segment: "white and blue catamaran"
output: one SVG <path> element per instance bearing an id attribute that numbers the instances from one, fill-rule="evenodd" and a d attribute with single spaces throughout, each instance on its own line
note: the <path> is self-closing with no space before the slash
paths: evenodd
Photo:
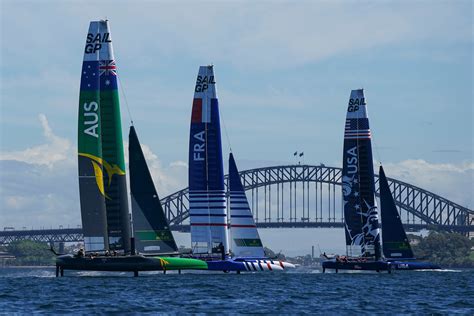
<path id="1" fill-rule="evenodd" d="M 192 251 L 195 258 L 206 260 L 209 270 L 230 271 L 265 271 L 284 270 L 280 264 L 255 260 L 239 259 L 235 260 L 231 258 L 228 233 L 228 221 L 222 152 L 219 109 L 215 84 L 216 84 L 213 65 L 200 66 L 195 86 L 190 128 L 189 159 L 189 207 Z"/>

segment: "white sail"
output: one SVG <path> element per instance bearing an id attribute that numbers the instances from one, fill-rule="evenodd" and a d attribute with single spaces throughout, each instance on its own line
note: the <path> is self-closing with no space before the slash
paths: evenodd
<path id="1" fill-rule="evenodd" d="M 242 185 L 232 153 L 231 152 L 229 159 L 229 185 L 230 197 L 231 239 L 231 250 L 235 258 L 236 257 L 247 257 L 264 258 L 265 256 L 264 249 L 253 218 L 244 189 Z"/>

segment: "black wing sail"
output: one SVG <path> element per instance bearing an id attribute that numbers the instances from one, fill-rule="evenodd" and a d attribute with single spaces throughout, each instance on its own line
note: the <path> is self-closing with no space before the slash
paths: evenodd
<path id="1" fill-rule="evenodd" d="M 164 253 L 177 252 L 177 246 L 169 227 L 149 170 L 135 130 L 131 125 L 129 137 L 129 154 L 130 182 L 132 202 L 132 210 L 134 234 L 136 242 L 136 249 L 142 253 Z"/>
<path id="2" fill-rule="evenodd" d="M 382 225 L 382 244 L 384 256 L 389 259 L 414 258 L 414 256 L 404 229 L 391 192 L 382 166 L 380 166 L 379 175 L 380 198 L 380 202 Z"/>
<path id="3" fill-rule="evenodd" d="M 342 170 L 342 187 L 344 203 L 344 211 L 346 242 L 347 253 L 351 256 L 375 256 L 377 259 L 380 255 L 380 239 L 377 207 L 375 203 L 375 191 L 371 141 L 371 135 L 364 94 L 362 89 L 352 90 L 347 111 L 344 138 L 343 169 Z"/>

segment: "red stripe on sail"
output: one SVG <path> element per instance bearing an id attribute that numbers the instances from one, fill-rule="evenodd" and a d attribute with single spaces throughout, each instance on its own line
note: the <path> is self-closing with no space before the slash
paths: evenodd
<path id="1" fill-rule="evenodd" d="M 202 121 L 202 99 L 198 98 L 194 98 L 193 101 L 192 114 L 191 123 L 201 123 Z"/>

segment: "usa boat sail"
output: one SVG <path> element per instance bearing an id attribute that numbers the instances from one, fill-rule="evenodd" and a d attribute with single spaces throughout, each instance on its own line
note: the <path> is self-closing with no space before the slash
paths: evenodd
<path id="1" fill-rule="evenodd" d="M 345 270 L 373 270 L 378 271 L 391 270 L 389 263 L 383 260 L 381 253 L 380 232 L 377 207 L 375 203 L 375 190 L 370 129 L 365 97 L 362 89 L 351 91 L 347 110 L 344 135 L 342 181 L 346 250 L 346 256 L 338 256 L 334 259 L 323 261 L 323 273 L 326 269 Z"/>
<path id="2" fill-rule="evenodd" d="M 158 256 L 163 252 L 176 251 L 176 244 L 170 238 L 170 232 L 164 229 L 163 216 L 157 215 L 162 209 L 150 178 L 142 187 L 135 179 L 149 176 L 135 131 L 131 129 L 131 154 L 132 203 L 135 213 L 134 217 L 137 222 L 137 235 L 140 252 L 148 249 L 143 246 L 151 235 L 158 236 L 162 239 L 150 244 L 155 256 L 138 255 L 134 247 L 134 240 L 131 236 L 131 229 L 127 193 L 119 98 L 117 87 L 117 68 L 114 56 L 108 20 L 90 22 L 85 46 L 80 89 L 78 136 L 78 153 L 79 185 L 84 246 L 77 255 L 59 255 L 56 261 L 56 275 L 63 275 L 65 270 L 124 271 L 132 271 L 136 277 L 139 271 L 195 269 L 207 269 L 206 263 L 200 260 Z M 149 193 L 155 196 L 150 198 Z"/>

